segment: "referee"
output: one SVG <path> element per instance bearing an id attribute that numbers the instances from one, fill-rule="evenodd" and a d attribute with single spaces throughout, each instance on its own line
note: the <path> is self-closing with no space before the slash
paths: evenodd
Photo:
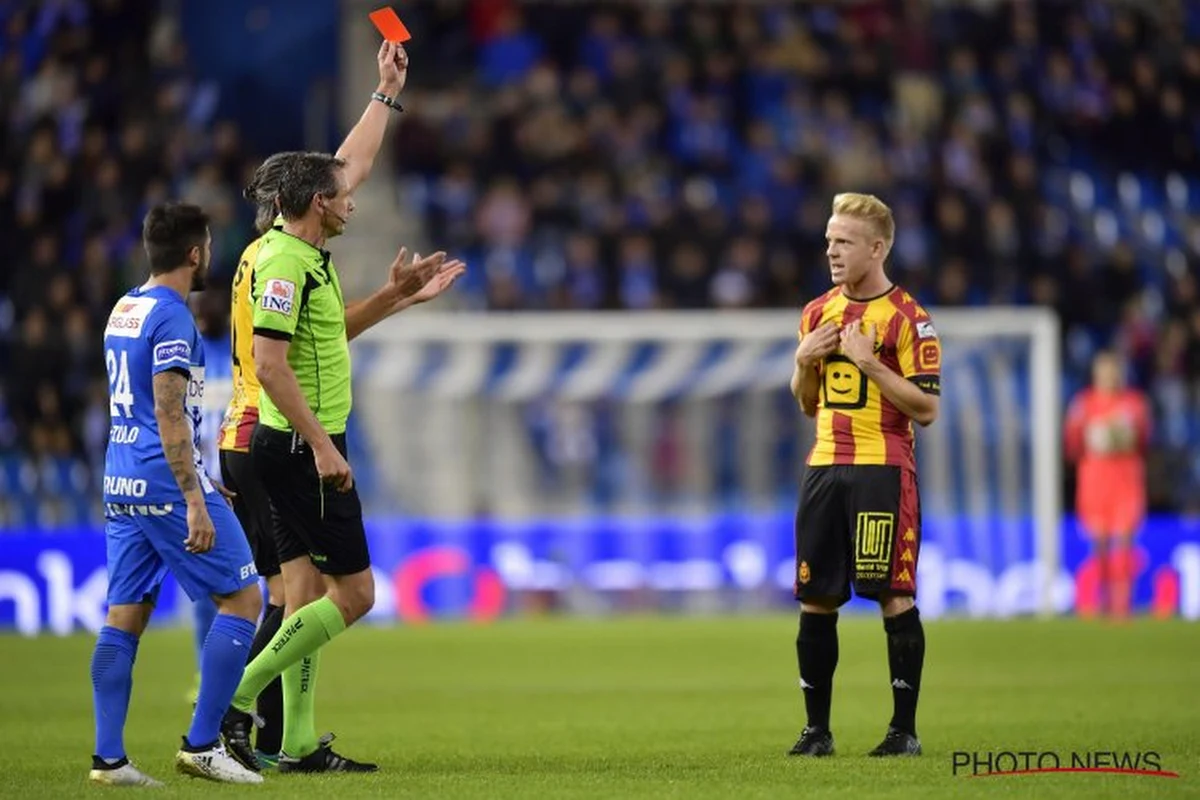
<path id="1" fill-rule="evenodd" d="M 275 201 L 283 221 L 260 237 L 252 286 L 254 371 L 263 390 L 251 442 L 252 464 L 269 498 L 278 560 L 284 565 L 310 562 L 324 577 L 325 591 L 303 604 L 288 596 L 297 609 L 280 623 L 280 629 L 248 667 L 222 729 L 234 756 L 255 763 L 250 744 L 250 712 L 259 693 L 287 669 L 309 657 L 371 609 L 375 590 L 358 492 L 346 457 L 346 424 L 351 402 L 349 338 L 377 319 L 360 307 L 349 313 L 325 240 L 342 233 L 354 211 L 345 162 L 335 156 L 307 153 L 286 156 Z M 329 739 L 302 742 L 292 750 L 287 738 L 289 708 L 284 708 L 284 747 L 277 762 L 281 772 L 373 771 L 374 765 L 355 762 L 331 750 Z M 402 251 L 389 273 L 397 296 L 408 296 L 428 284 L 444 287 L 460 274 L 464 266 L 438 252 L 414 269 Z M 300 671 L 301 686 L 316 681 L 317 658 L 312 658 L 310 669 Z M 354 321 L 355 331 L 348 330 L 348 317 Z"/>
<path id="2" fill-rule="evenodd" d="M 307 558 L 324 576 L 325 592 L 284 619 L 269 645 L 250 664 L 223 727 L 226 742 L 234 754 L 255 763 L 249 744 L 249 714 L 259 693 L 276 677 L 323 646 L 370 610 L 375 593 L 360 504 L 346 452 L 345 429 L 352 402 L 347 312 L 338 276 L 324 243 L 343 232 L 355 208 L 343 160 L 326 154 L 301 153 L 290 156 L 282 174 L 277 200 L 283 223 L 262 235 L 253 274 L 253 359 L 261 389 L 258 422 L 251 440 L 251 459 L 272 506 L 275 543 L 281 564 Z M 326 739 L 295 752 L 281 752 L 278 765 L 281 772 L 369 771 L 375 766 L 351 761 L 333 752 Z M 457 277 L 463 266 L 439 253 L 422 262 L 422 269 L 405 268 L 403 252 L 392 268 L 392 281 L 427 283 L 432 275 Z M 412 287 L 397 284 L 397 292 L 404 297 Z M 315 681 L 315 674 L 306 674 L 300 681 Z"/>
<path id="3" fill-rule="evenodd" d="M 221 445 L 225 479 L 245 501 L 238 510 L 253 547 L 260 574 L 268 578 L 269 609 L 255 637 L 252 658 L 264 651 L 279 631 L 282 620 L 325 594 L 325 581 L 297 536 L 285 532 L 282 546 L 276 540 L 276 528 L 287 528 L 273 519 L 270 501 L 250 452 L 262 397 L 253 347 L 256 303 L 254 295 L 260 251 L 272 238 L 260 235 L 243 252 L 232 288 L 232 321 L 233 367 L 235 391 L 226 416 Z M 281 750 L 293 757 L 280 768 L 285 771 L 371 770 L 376 767 L 341 757 L 327 748 L 330 739 L 318 739 L 314 719 L 314 701 L 319 661 L 315 653 L 291 665 L 257 696 L 257 711 L 261 720 L 253 753 L 230 742 L 230 750 L 251 769 L 278 766 Z M 350 194 L 368 177 L 383 140 L 391 113 L 400 108 L 395 100 L 406 84 L 408 58 L 402 46 L 385 41 L 378 52 L 379 84 L 368 105 L 339 148 L 337 156 L 345 161 L 342 172 Z M 450 287 L 463 270 L 460 262 L 441 263 L 439 256 L 408 263 L 402 250 L 383 287 L 366 299 L 345 305 L 345 338 L 351 339 L 381 320 L 408 307 L 431 300 Z M 308 156 L 292 152 L 272 155 L 256 171 L 245 197 L 256 205 L 256 227 L 259 234 L 284 229 L 279 198 L 284 179 L 295 174 L 293 167 Z"/>

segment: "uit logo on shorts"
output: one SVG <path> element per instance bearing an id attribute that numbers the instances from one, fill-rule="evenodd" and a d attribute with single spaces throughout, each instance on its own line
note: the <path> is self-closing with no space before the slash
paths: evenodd
<path id="1" fill-rule="evenodd" d="M 808 583 L 811 577 L 810 569 L 807 561 L 802 560 L 799 565 L 798 572 L 798 580 L 800 584 L 804 584 Z"/>
<path id="2" fill-rule="evenodd" d="M 823 375 L 824 407 L 832 409 L 859 409 L 865 407 L 867 400 L 867 380 L 857 365 L 844 356 L 832 355 L 826 358 Z"/>
<path id="3" fill-rule="evenodd" d="M 855 542 L 855 571 L 859 578 L 870 579 L 885 579 L 890 571 L 892 550 L 895 531 L 895 515 L 887 512 L 862 512 L 857 515 Z"/>

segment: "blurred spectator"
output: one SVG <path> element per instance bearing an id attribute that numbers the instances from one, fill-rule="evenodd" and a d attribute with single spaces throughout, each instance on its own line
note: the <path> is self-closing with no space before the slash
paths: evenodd
<path id="1" fill-rule="evenodd" d="M 188 70 L 186 52 L 171 21 L 152 0 L 58 0 L 48 3 L 0 3 L 0 120 L 0 244 L 13 266 L 0 271 L 0 457 L 15 448 L 39 467 L 28 475 L 80 474 L 79 460 L 100 467 L 108 430 L 103 354 L 99 343 L 107 315 L 118 296 L 145 276 L 140 240 L 141 217 L 151 204 L 171 197 L 197 199 L 214 215 L 214 274 L 227 274 L 249 231 L 248 209 L 237 200 L 242 176 L 256 162 L 243 151 L 237 126 L 212 120 L 212 106 Z M 68 520 L 73 499 L 46 500 L 40 476 L 29 485 L 46 520 Z M 67 493 L 90 497 L 85 485 Z M 78 503 L 85 516 L 94 503 Z"/>

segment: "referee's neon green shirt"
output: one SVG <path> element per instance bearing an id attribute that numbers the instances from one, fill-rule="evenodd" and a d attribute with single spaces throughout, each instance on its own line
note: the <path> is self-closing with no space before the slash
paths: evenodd
<path id="1" fill-rule="evenodd" d="M 254 334 L 290 341 L 288 359 L 309 406 L 325 431 L 331 435 L 343 433 L 352 406 L 351 365 L 345 320 L 345 309 L 341 287 L 329 253 L 276 228 L 263 235 L 254 270 L 252 292 Z M 274 403 L 264 388 L 260 401 L 260 424 L 282 431 L 293 431 L 292 425 Z"/>

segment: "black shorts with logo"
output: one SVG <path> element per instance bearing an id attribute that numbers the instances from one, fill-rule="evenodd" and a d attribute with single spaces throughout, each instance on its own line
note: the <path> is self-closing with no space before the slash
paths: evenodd
<path id="1" fill-rule="evenodd" d="M 345 493 L 321 482 L 317 472 L 311 447 L 297 434 L 276 430 L 260 424 L 252 437 L 251 452 L 255 467 L 271 501 L 274 535 L 279 561 L 284 563 L 307 555 L 321 572 L 328 575 L 345 575 L 361 572 L 370 566 L 361 505 L 356 487 Z M 347 452 L 344 433 L 330 437 L 344 458 Z"/>
<path id="2" fill-rule="evenodd" d="M 221 476 L 225 487 L 236 494 L 232 502 L 234 511 L 245 531 L 259 576 L 270 577 L 280 574 L 279 560 L 274 538 L 271 503 L 254 467 L 250 453 L 223 450 L 219 453 Z"/>
<path id="3" fill-rule="evenodd" d="M 851 586 L 858 596 L 876 599 L 883 593 L 916 596 L 916 573 L 920 542 L 920 507 L 916 475 L 910 469 L 888 465 L 836 465 L 805 468 L 795 526 L 796 566 L 795 598 L 834 598 L 839 606 L 851 598 Z"/>

